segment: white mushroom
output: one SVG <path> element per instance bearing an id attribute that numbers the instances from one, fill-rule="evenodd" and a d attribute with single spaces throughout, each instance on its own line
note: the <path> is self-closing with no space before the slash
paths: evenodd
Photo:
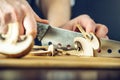
<path id="1" fill-rule="evenodd" d="M 99 38 L 92 33 L 88 33 L 92 36 L 92 39 L 90 40 L 88 40 L 93 48 L 95 50 L 100 48 L 101 44 Z"/>
<path id="2" fill-rule="evenodd" d="M 91 45 L 85 38 L 81 37 L 76 37 L 74 40 L 75 46 L 77 49 L 80 48 L 79 51 L 80 49 L 80 54 L 77 55 L 79 56 L 93 56 L 93 47 L 92 49 Z M 80 47 L 80 45 L 81 45 L 81 46 Z"/>
<path id="3" fill-rule="evenodd" d="M 101 48 L 100 47 L 100 42 L 98 38 L 92 33 L 89 34 L 92 36 L 92 39 L 90 40 L 83 37 L 76 37 L 74 40 L 75 48 L 77 48 L 77 50 L 78 50 L 82 53 L 78 55 L 85 56 L 94 56 L 94 50 Z"/>
<path id="4" fill-rule="evenodd" d="M 0 34 L 0 54 L 2 54 L 6 56 L 6 57 L 15 58 L 19 58 L 24 56 L 30 52 L 33 46 L 33 37 L 30 35 L 24 35 L 24 38 L 19 40 L 18 41 L 19 37 L 19 25 L 16 21 L 16 23 L 10 23 L 8 26 L 8 30 L 7 34 L 4 35 L 6 36 L 2 36 L 2 34 Z"/>
<path id="5" fill-rule="evenodd" d="M 99 42 L 100 44 L 100 40 L 92 33 L 89 33 L 85 32 L 85 31 L 80 24 L 77 24 L 76 26 L 82 34 L 84 38 L 88 40 L 88 42 L 89 40 L 91 44 L 94 49 L 98 49 L 100 46 Z M 97 44 L 97 45 L 96 46 L 96 44 Z"/>

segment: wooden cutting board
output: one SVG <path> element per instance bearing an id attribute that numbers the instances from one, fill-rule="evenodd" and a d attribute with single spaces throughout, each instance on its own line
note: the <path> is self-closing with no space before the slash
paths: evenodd
<path id="1" fill-rule="evenodd" d="M 11 58 L 7 58 L 1 57 L 0 60 L 0 68 L 83 68 L 87 69 L 85 68 L 94 69 L 120 69 L 120 58 L 114 58 L 98 57 L 86 57 L 70 56 L 34 56 L 28 55 L 24 57 L 19 59 Z"/>

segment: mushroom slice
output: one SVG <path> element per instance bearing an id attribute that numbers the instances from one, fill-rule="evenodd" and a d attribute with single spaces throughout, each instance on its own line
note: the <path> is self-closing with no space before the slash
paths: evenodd
<path id="1" fill-rule="evenodd" d="M 100 41 L 97 37 L 97 35 L 96 37 L 93 33 L 89 33 L 85 32 L 85 31 L 80 24 L 77 24 L 76 26 L 82 34 L 84 38 L 90 42 L 92 47 L 95 49 L 99 49 L 100 47 Z"/>
<path id="2" fill-rule="evenodd" d="M 15 58 L 19 58 L 24 56 L 30 52 L 33 46 L 33 37 L 30 35 L 24 35 L 24 38 L 20 39 L 20 41 L 18 40 L 19 38 L 19 25 L 16 21 L 16 23 L 10 23 L 8 26 L 8 31 L 6 35 L 4 35 L 4 38 L 1 33 L 0 38 L 0 54 L 2 54 L 6 56 L 6 57 Z"/>
<path id="3" fill-rule="evenodd" d="M 79 51 L 80 49 L 80 54 L 77 55 L 80 56 L 93 56 L 93 47 L 92 49 L 91 45 L 85 38 L 81 37 L 76 37 L 74 40 L 75 47 L 78 49 L 79 48 L 80 48 Z"/>
<path id="4" fill-rule="evenodd" d="M 45 50 L 43 50 L 32 51 L 29 53 L 35 56 L 54 56 L 55 54 L 55 49 L 53 44 L 52 44 L 50 45 L 49 45 L 47 50 L 43 51 Z"/>
<path id="5" fill-rule="evenodd" d="M 93 48 L 95 50 L 100 48 L 101 47 L 101 43 L 98 37 L 94 35 L 96 34 L 92 33 L 89 33 L 92 37 L 92 39 L 90 40 L 88 40 Z"/>

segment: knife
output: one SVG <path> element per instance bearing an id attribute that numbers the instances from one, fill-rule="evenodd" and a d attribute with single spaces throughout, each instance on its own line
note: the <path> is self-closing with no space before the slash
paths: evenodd
<path id="1" fill-rule="evenodd" d="M 50 26 L 51 25 L 40 23 L 38 22 L 37 24 L 38 28 L 37 26 L 38 30 L 37 28 L 38 32 L 37 35 L 37 39 L 39 43 L 42 43 L 42 46 L 49 46 L 47 45 L 52 44 L 56 46 L 56 47 L 61 46 L 61 48 L 67 50 L 69 46 L 70 47 L 72 47 L 69 49 L 73 49 L 75 48 L 74 46 L 74 42 L 73 42 L 75 37 L 84 37 L 81 33 L 72 31 L 59 28 Z M 104 39 L 100 39 L 101 47 L 100 46 L 100 51 L 95 50 L 94 52 L 94 56 L 99 57 L 120 57 L 120 43 L 119 41 Z"/>

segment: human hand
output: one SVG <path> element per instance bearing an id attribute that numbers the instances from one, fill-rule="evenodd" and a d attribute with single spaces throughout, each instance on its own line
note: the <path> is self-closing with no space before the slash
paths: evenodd
<path id="1" fill-rule="evenodd" d="M 87 15 L 81 15 L 71 20 L 62 27 L 64 29 L 66 29 L 74 31 L 78 31 L 77 26 L 76 28 L 76 24 L 80 24 L 85 30 L 85 31 L 89 33 L 92 32 L 96 34 L 99 38 L 108 38 L 107 33 L 108 33 L 108 29 L 105 25 L 96 23 Z"/>
<path id="2" fill-rule="evenodd" d="M 48 21 L 46 20 L 44 20 L 38 17 L 29 5 L 26 0 L 1 0 L 0 3 L 0 33 L 4 33 L 4 34 L 6 33 L 8 28 L 7 26 L 9 23 L 18 22 L 19 24 L 20 29 L 19 27 L 19 29 L 20 35 L 27 34 L 31 34 L 33 37 L 34 38 L 36 37 L 37 31 L 37 26 L 36 21 L 38 21 L 44 23 L 48 23 Z"/>

